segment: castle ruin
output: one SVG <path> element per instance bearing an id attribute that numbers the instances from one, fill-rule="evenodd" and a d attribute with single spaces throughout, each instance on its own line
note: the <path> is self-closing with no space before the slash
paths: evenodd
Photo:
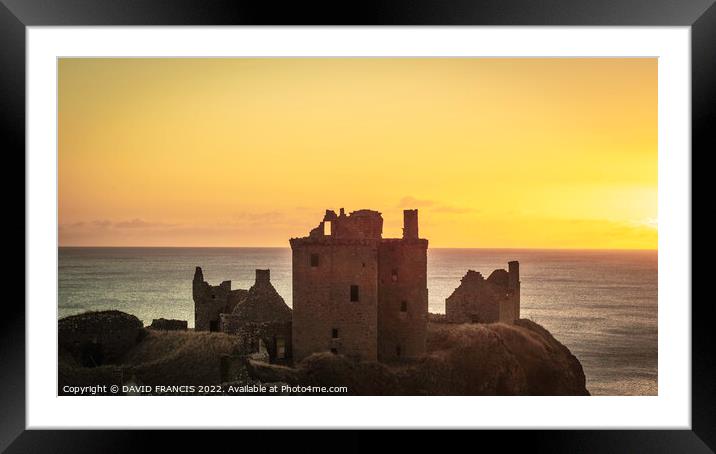
<path id="1" fill-rule="evenodd" d="M 246 297 L 248 291 L 243 289 L 231 290 L 231 280 L 224 281 L 216 287 L 209 284 L 204 280 L 202 268 L 197 265 L 193 280 L 192 293 L 195 310 L 195 331 L 219 331 L 220 313 L 231 313 L 238 303 Z"/>
<path id="2" fill-rule="evenodd" d="M 422 357 L 425 353 L 428 316 L 427 259 L 428 240 L 418 237 L 418 210 L 403 210 L 403 238 L 382 238 L 383 220 L 380 212 L 364 209 L 346 214 L 342 207 L 338 214 L 327 209 L 322 221 L 305 237 L 291 238 L 292 266 L 293 308 L 289 308 L 270 282 L 270 270 L 257 269 L 255 283 L 249 290 L 231 289 L 231 280 L 213 287 L 204 280 L 202 269 L 196 266 L 193 283 L 196 331 L 218 331 L 243 337 L 249 351 L 268 351 L 271 362 L 297 362 L 313 353 L 330 352 L 361 360 L 389 362 Z M 478 271 L 468 270 L 460 284 L 446 300 L 444 321 L 451 323 L 511 323 L 520 318 L 520 290 L 519 261 L 510 261 L 507 269 L 494 270 L 486 280 Z"/>
<path id="3" fill-rule="evenodd" d="M 285 362 L 291 359 L 292 348 L 291 335 L 292 311 L 270 282 L 270 269 L 256 269 L 255 283 L 249 290 L 239 289 L 231 290 L 231 281 L 225 281 L 217 286 L 213 286 L 204 281 L 202 269 L 196 266 L 193 284 L 193 295 L 195 310 L 195 331 L 218 331 L 242 337 L 247 348 L 252 351 L 266 350 L 271 362 Z"/>
<path id="4" fill-rule="evenodd" d="M 447 321 L 453 323 L 493 323 L 498 322 L 511 323 L 520 318 L 520 291 L 519 262 L 512 261 L 508 263 L 508 271 L 501 269 L 494 270 L 486 280 L 481 273 L 469 269 L 466 274 L 461 280 L 461 284 L 446 300 L 445 308 Z"/>
<path id="5" fill-rule="evenodd" d="M 229 332 L 237 330 L 240 325 L 246 323 L 291 322 L 292 317 L 291 310 L 270 282 L 270 270 L 257 269 L 255 283 L 245 294 L 244 298 L 229 312 L 219 313 L 219 329 L 223 332 Z"/>
<path id="6" fill-rule="evenodd" d="M 418 237 L 418 210 L 404 210 L 403 238 L 382 238 L 383 219 L 380 212 L 369 210 L 358 210 L 346 215 L 344 209 L 340 209 L 340 214 L 328 209 L 323 219 L 306 237 L 291 239 L 293 280 L 293 355 L 297 361 L 315 352 L 329 351 L 368 361 L 389 361 L 421 357 L 425 352 L 428 306 L 427 271 L 427 256 L 428 240 Z"/>

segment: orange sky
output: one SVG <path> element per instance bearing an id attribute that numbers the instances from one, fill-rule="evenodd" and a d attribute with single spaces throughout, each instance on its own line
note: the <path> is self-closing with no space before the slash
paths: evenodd
<path id="1" fill-rule="evenodd" d="M 325 209 L 377 209 L 385 219 L 384 237 L 400 236 L 403 208 L 420 208 L 421 235 L 434 247 L 657 248 L 657 59 L 651 59 L 293 58 L 255 59 L 61 59 L 59 63 L 59 242 L 63 246 L 288 246 L 288 237 L 306 235 L 321 219 Z"/>

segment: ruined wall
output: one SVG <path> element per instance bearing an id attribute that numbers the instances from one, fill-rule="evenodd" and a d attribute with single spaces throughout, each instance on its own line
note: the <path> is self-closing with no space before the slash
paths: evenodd
<path id="1" fill-rule="evenodd" d="M 499 316 L 498 321 L 511 324 L 518 318 L 515 315 L 515 308 L 514 301 L 508 297 L 500 300 L 499 309 Z"/>
<path id="2" fill-rule="evenodd" d="M 509 261 L 508 266 L 509 274 L 508 289 L 510 300 L 512 304 L 513 320 L 521 319 L 520 310 L 521 303 L 520 288 L 521 284 L 520 282 L 519 261 Z"/>
<path id="3" fill-rule="evenodd" d="M 232 312 L 239 303 L 245 300 L 248 294 L 248 290 L 244 289 L 234 289 L 229 291 L 225 308 L 225 312 Z"/>
<path id="4" fill-rule="evenodd" d="M 500 320 L 500 304 L 505 295 L 500 295 L 484 278 L 481 273 L 469 269 L 467 273 L 461 280 L 461 284 L 446 300 L 446 316 L 448 321 L 452 323 L 493 323 Z"/>
<path id="5" fill-rule="evenodd" d="M 265 345 L 271 362 L 286 363 L 290 361 L 292 353 L 292 315 L 291 310 L 270 282 L 270 270 L 257 269 L 255 283 L 248 291 L 244 300 L 236 305 L 233 312 L 220 314 L 220 330 L 225 333 L 240 336 L 242 340 L 242 345 L 250 347 L 244 353 L 257 353 L 260 342 Z"/>
<path id="6" fill-rule="evenodd" d="M 446 300 L 446 318 L 448 322 L 457 323 L 493 323 L 497 322 L 512 323 L 520 317 L 519 264 L 515 261 L 509 263 L 509 271 L 502 269 L 494 270 L 487 280 L 478 272 L 469 270 L 461 280 L 461 284 Z"/>
<path id="7" fill-rule="evenodd" d="M 213 286 L 204 281 L 203 274 L 201 267 L 196 267 L 193 283 L 193 296 L 195 312 L 195 331 L 219 331 L 219 314 L 231 312 L 237 304 L 245 298 L 247 291 L 241 289 L 231 290 L 231 281 L 223 281 L 219 286 Z"/>
<path id="8" fill-rule="evenodd" d="M 428 303 L 427 274 L 427 240 L 411 239 L 384 239 L 379 248 L 379 275 L 378 358 L 382 361 L 416 358 L 424 355 L 427 325 Z M 406 234 L 417 236 L 417 227 L 413 229 L 405 229 Z"/>
<path id="9" fill-rule="evenodd" d="M 261 340 L 268 353 L 270 362 L 274 363 L 285 364 L 290 363 L 293 355 L 292 328 L 292 321 L 247 322 L 233 314 L 221 314 L 221 331 L 230 334 L 235 335 L 241 338 L 242 354 L 249 354 L 259 352 Z"/>
<path id="10" fill-rule="evenodd" d="M 334 238 L 361 239 L 380 239 L 382 235 L 383 219 L 379 212 L 368 210 L 359 210 L 352 212 L 347 216 L 342 208 L 340 213 L 337 217 L 333 211 L 327 210 L 324 220 L 332 223 L 330 231 L 330 235 Z"/>
<path id="11" fill-rule="evenodd" d="M 291 321 L 292 317 L 291 310 L 270 282 L 270 270 L 265 270 L 257 269 L 255 283 L 248 291 L 243 301 L 236 305 L 232 313 L 247 322 Z"/>
<path id="12" fill-rule="evenodd" d="M 315 352 L 330 351 L 367 360 L 377 360 L 377 333 L 378 271 L 377 260 L 379 239 L 300 238 L 291 240 L 293 276 L 293 333 L 294 359 L 299 360 Z M 357 285 L 359 301 L 351 301 L 351 285 Z M 318 261 L 312 263 L 312 257 Z"/>

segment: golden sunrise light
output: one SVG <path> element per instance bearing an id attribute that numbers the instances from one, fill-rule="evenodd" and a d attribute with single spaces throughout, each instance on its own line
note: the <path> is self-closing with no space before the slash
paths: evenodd
<path id="1" fill-rule="evenodd" d="M 63 246 L 287 246 L 289 237 L 305 236 L 321 220 L 326 209 L 353 211 L 366 207 L 382 212 L 385 223 L 383 237 L 400 237 L 403 208 L 420 209 L 420 234 L 436 247 L 657 249 L 657 59 L 372 58 L 203 58 L 199 59 L 60 59 L 59 64 L 59 242 Z"/>

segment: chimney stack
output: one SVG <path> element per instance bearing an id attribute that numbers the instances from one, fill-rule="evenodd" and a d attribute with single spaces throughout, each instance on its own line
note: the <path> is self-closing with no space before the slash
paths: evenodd
<path id="1" fill-rule="evenodd" d="M 255 283 L 256 285 L 263 284 L 270 284 L 270 269 L 256 269 L 256 278 Z"/>
<path id="2" fill-rule="evenodd" d="M 404 220 L 403 235 L 403 239 L 418 239 L 418 212 L 417 208 L 412 210 L 404 210 Z"/>
<path id="3" fill-rule="evenodd" d="M 519 271 L 519 261 L 509 261 L 508 264 L 508 270 L 509 274 L 508 283 L 508 289 L 513 290 L 519 289 L 520 280 Z"/>

